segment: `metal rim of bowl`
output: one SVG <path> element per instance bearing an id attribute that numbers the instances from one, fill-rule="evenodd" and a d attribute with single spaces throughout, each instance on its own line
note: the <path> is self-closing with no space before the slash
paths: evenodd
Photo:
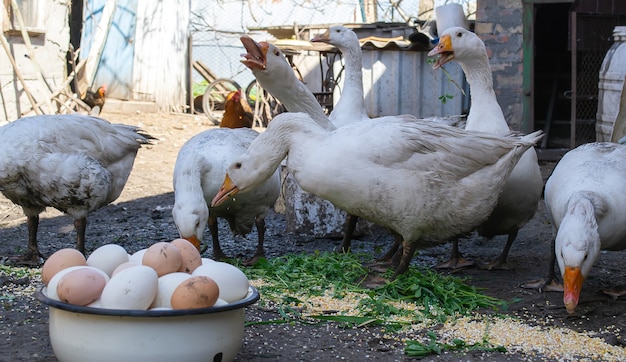
<path id="1" fill-rule="evenodd" d="M 49 298 L 43 291 L 45 287 L 44 285 L 35 292 L 35 297 L 41 302 L 51 307 L 71 312 L 106 316 L 139 317 L 170 317 L 218 313 L 243 308 L 252 304 L 259 300 L 260 296 L 256 288 L 250 286 L 246 297 L 238 301 L 221 306 L 179 310 L 133 310 L 111 309 L 92 307 L 74 305 Z"/>

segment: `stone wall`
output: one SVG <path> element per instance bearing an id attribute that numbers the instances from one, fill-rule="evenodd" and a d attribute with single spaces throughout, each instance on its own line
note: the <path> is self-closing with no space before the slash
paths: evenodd
<path id="1" fill-rule="evenodd" d="M 515 130 L 520 130 L 522 115 L 523 50 L 522 0 L 477 0 L 477 6 L 475 31 L 484 42 L 489 56 L 493 74 L 495 92 L 510 127 Z"/>

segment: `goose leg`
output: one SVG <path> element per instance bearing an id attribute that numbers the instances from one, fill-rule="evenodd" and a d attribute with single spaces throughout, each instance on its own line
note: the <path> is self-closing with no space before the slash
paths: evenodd
<path id="1" fill-rule="evenodd" d="M 401 250 L 402 240 L 403 240 L 402 236 L 391 230 L 390 229 L 390 233 L 394 236 L 394 243 L 383 256 L 377 259 L 373 262 L 367 265 L 366 266 L 375 271 L 382 273 L 389 269 L 390 266 L 395 268 L 399 263 L 400 257 L 402 252 L 397 250 Z"/>
<path id="2" fill-rule="evenodd" d="M 379 260 L 380 261 L 384 261 L 388 262 L 392 260 L 394 256 L 402 244 L 403 239 L 401 235 L 400 235 L 395 232 L 391 231 L 392 234 L 394 238 L 394 242 L 390 248 L 388 250 Z"/>
<path id="3" fill-rule="evenodd" d="M 82 218 L 74 220 L 74 225 L 77 235 L 77 247 L 76 245 L 77 250 L 84 254 L 85 254 L 85 240 L 86 226 L 87 222 L 86 218 Z"/>
<path id="4" fill-rule="evenodd" d="M 507 242 L 503 250 L 499 256 L 495 260 L 480 268 L 483 269 L 491 270 L 496 269 L 509 269 L 505 267 L 506 261 L 511 247 L 518 234 L 518 229 L 516 228 L 512 232 L 508 234 Z"/>
<path id="5" fill-rule="evenodd" d="M 555 243 L 555 239 L 553 239 L 551 245 L 551 249 L 549 265 L 547 276 L 541 279 L 535 280 L 530 281 L 521 285 L 522 288 L 533 289 L 537 289 L 540 291 L 554 291 L 563 292 L 563 286 L 557 281 L 556 277 L 555 268 L 556 258 Z"/>
<path id="6" fill-rule="evenodd" d="M 18 256 L 10 257 L 9 260 L 12 265 L 19 266 L 38 266 L 40 263 L 40 258 L 46 259 L 40 252 L 38 248 L 37 235 L 39 219 L 39 215 L 34 215 L 32 216 L 27 216 L 27 225 L 29 237 L 28 238 L 28 250 L 23 254 Z"/>
<path id="7" fill-rule="evenodd" d="M 400 261 L 395 270 L 394 278 L 401 274 L 405 273 L 408 269 L 411 261 L 414 255 L 417 245 L 416 243 L 412 243 L 404 240 L 402 244 L 402 256 Z"/>
<path id="8" fill-rule="evenodd" d="M 241 263 L 246 266 L 254 265 L 258 260 L 260 258 L 265 256 L 264 244 L 264 240 L 266 228 L 266 224 L 264 218 L 258 217 L 255 219 L 255 223 L 257 230 L 258 238 L 258 242 L 256 251 L 252 258 L 248 260 Z"/>
<path id="9" fill-rule="evenodd" d="M 358 216 L 348 214 L 346 222 L 346 226 L 342 242 L 342 252 L 346 253 L 350 251 L 352 237 L 358 221 Z"/>
<path id="10" fill-rule="evenodd" d="M 452 242 L 452 251 L 449 260 L 443 263 L 436 265 L 435 268 L 442 269 L 457 269 L 465 267 L 475 265 L 471 260 L 466 260 L 460 252 L 458 247 L 459 243 L 458 239 L 454 239 Z"/>
<path id="11" fill-rule="evenodd" d="M 213 251 L 214 259 L 219 261 L 226 259 L 226 257 L 222 250 L 219 242 L 218 231 L 218 223 L 216 218 L 209 217 L 208 222 L 208 226 L 211 234 L 212 240 Z"/>

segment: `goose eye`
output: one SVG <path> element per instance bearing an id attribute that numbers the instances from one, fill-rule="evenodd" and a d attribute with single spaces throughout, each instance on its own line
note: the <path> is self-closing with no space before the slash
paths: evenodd
<path id="1" fill-rule="evenodd" d="M 278 56 L 280 55 L 280 51 L 279 50 L 275 50 L 274 53 L 277 57 Z"/>
<path id="2" fill-rule="evenodd" d="M 237 162 L 236 164 L 235 162 L 235 167 L 236 169 L 240 169 L 242 166 L 243 165 L 239 162 Z"/>
<path id="3" fill-rule="evenodd" d="M 588 258 L 588 254 L 585 254 L 584 259 L 585 262 Z"/>
<path id="4" fill-rule="evenodd" d="M 457 37 L 460 37 L 458 38 L 462 37 L 463 33 L 462 35 L 462 32 L 458 32 L 457 35 Z"/>

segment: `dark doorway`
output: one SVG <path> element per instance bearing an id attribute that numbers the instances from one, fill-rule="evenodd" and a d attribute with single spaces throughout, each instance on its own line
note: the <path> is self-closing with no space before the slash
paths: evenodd
<path id="1" fill-rule="evenodd" d="M 542 129 L 547 133 L 540 147 L 545 150 L 568 150 L 581 144 L 596 141 L 595 123 L 598 106 L 598 91 L 599 73 L 604 57 L 613 43 L 613 31 L 616 25 L 626 25 L 626 4 L 614 1 L 580 0 L 569 2 L 558 2 L 538 1 L 533 5 L 532 36 L 533 67 L 532 78 L 533 89 L 531 93 L 533 98 L 531 102 L 535 129 Z"/>
<path id="2" fill-rule="evenodd" d="M 534 105 L 535 125 L 537 129 L 544 129 L 548 135 L 544 140 L 541 148 L 559 148 L 568 146 L 571 113 L 570 111 L 571 99 L 566 96 L 571 90 L 571 53 L 568 46 L 569 40 L 569 17 L 571 4 L 544 4 L 536 5 L 535 12 L 534 40 L 535 46 L 534 71 Z"/>

